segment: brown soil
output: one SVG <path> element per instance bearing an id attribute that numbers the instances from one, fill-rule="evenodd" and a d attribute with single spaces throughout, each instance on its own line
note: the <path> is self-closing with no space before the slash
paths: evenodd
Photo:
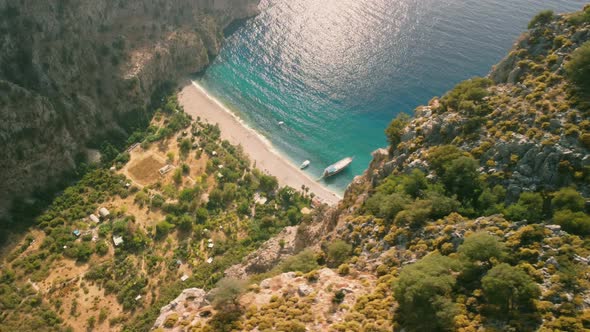
<path id="1" fill-rule="evenodd" d="M 160 175 L 158 171 L 161 168 L 166 164 L 153 154 L 149 154 L 148 156 L 135 162 L 132 162 L 128 169 L 128 174 L 133 180 L 139 184 L 144 186 L 156 182 L 160 179 Z"/>

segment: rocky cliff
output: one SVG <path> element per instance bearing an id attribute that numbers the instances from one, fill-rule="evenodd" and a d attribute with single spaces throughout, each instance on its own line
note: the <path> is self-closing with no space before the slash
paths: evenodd
<path id="1" fill-rule="evenodd" d="M 257 0 L 231 0 L 115 1 L 109 0 L 87 1 L 54 0 L 41 2 L 0 0 L 0 126 L 0 217 L 6 216 L 12 200 L 30 198 L 58 184 L 66 174 L 74 170 L 76 163 L 87 160 L 89 149 L 97 149 L 105 142 L 120 142 L 134 129 L 149 118 L 147 108 L 151 96 L 160 88 L 187 74 L 202 70 L 219 50 L 223 36 L 222 29 L 234 20 L 254 15 L 257 11 Z"/>
<path id="2" fill-rule="evenodd" d="M 582 330 L 590 328 L 590 286 L 586 277 L 590 269 L 590 252 L 585 244 L 590 234 L 589 196 L 590 192 L 590 113 L 582 93 L 568 77 L 567 68 L 573 53 L 590 40 L 590 5 L 583 12 L 561 15 L 545 12 L 534 19 L 528 32 L 521 36 L 508 56 L 484 78 L 474 78 L 461 83 L 442 97 L 435 97 L 427 105 L 416 109 L 413 117 L 400 116 L 385 130 L 391 147 L 375 151 L 369 168 L 351 183 L 337 208 L 316 207 L 310 218 L 275 238 L 225 272 L 226 278 L 248 279 L 251 284 L 234 306 L 216 306 L 204 301 L 188 302 L 181 309 L 165 306 L 155 326 L 159 331 L 176 330 L 188 326 L 194 331 L 212 331 L 221 326 L 236 330 L 286 330 L 377 331 Z M 317 264 L 335 269 L 320 269 L 308 251 L 296 254 L 306 246 L 316 252 Z"/>

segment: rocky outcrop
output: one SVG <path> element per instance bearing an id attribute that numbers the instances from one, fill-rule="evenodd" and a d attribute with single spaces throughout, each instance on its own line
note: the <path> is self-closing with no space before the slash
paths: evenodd
<path id="1" fill-rule="evenodd" d="M 249 276 L 256 274 L 267 272 L 275 266 L 282 260 L 292 255 L 296 252 L 296 239 L 298 227 L 293 226 L 284 228 L 280 233 L 264 243 L 259 249 L 245 257 L 242 262 L 231 267 L 224 272 L 227 277 L 239 279 L 245 279 Z"/>
<path id="2" fill-rule="evenodd" d="M 285 298 L 289 298 L 303 309 L 296 309 L 297 319 L 302 319 L 305 312 L 310 312 L 309 316 L 313 321 L 305 325 L 310 331 L 325 331 L 333 322 L 342 321 L 357 300 L 364 295 L 369 294 L 375 282 L 375 278 L 369 274 L 360 274 L 355 277 L 342 276 L 330 269 L 325 268 L 317 271 L 314 280 L 310 280 L 293 272 L 284 273 L 261 281 L 258 286 L 252 286 L 253 290 L 242 294 L 239 301 L 242 306 L 251 310 L 255 308 L 269 314 L 269 318 L 274 322 L 281 318 L 272 315 L 272 310 L 278 308 L 277 295 L 282 294 Z M 187 289 L 176 299 L 161 309 L 160 314 L 154 325 L 155 331 L 182 331 L 195 326 L 207 326 L 208 321 L 216 315 L 216 310 L 203 299 L 205 293 L 199 289 Z M 342 292 L 341 308 L 333 302 L 335 292 Z M 260 330 L 248 328 L 244 325 L 242 331 Z"/>
<path id="3" fill-rule="evenodd" d="M 185 75 L 202 70 L 220 50 L 223 28 L 234 20 L 256 14 L 258 0 L 197 0 L 149 1 L 139 0 L 116 2 L 106 0 L 88 1 L 15 1 L 0 0 L 0 100 L 0 149 L 3 153 L 0 162 L 0 217 L 5 216 L 13 198 L 26 198 L 44 191 L 59 183 L 65 173 L 73 171 L 76 163 L 85 160 L 84 150 L 89 147 L 97 148 L 106 141 L 121 141 L 147 117 L 147 105 L 155 91 Z"/>
<path id="4" fill-rule="evenodd" d="M 206 316 L 210 315 L 210 311 L 204 310 L 209 304 L 206 298 L 207 294 L 204 290 L 197 288 L 190 288 L 184 290 L 178 297 L 165 306 L 161 308 L 160 313 L 154 324 L 154 328 L 170 326 L 169 331 L 183 331 L 182 327 L 174 327 L 169 325 L 175 325 L 178 320 L 186 320 L 192 318 L 199 317 L 199 314 L 203 312 L 202 316 Z"/>

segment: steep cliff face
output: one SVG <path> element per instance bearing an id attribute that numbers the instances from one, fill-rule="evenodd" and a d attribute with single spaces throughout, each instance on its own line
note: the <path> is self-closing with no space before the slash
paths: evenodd
<path id="1" fill-rule="evenodd" d="M 236 19 L 251 16 L 257 13 L 257 0 L 233 0 L 115 1 L 109 0 L 87 1 L 54 0 L 45 2 L 0 0 L 0 107 L 0 217 L 5 216 L 13 199 L 29 197 L 58 183 L 64 174 L 73 170 L 77 161 L 84 160 L 87 147 L 96 148 L 106 139 L 122 139 L 147 116 L 146 107 L 152 94 L 162 85 L 173 81 L 186 74 L 202 70 L 219 50 L 222 38 L 222 29 Z"/>

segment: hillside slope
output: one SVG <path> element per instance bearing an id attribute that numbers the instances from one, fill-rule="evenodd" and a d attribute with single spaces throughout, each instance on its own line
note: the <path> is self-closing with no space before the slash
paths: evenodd
<path id="1" fill-rule="evenodd" d="M 49 1 L 16 1 L 0 0 L 0 49 L 0 148 L 3 152 L 0 168 L 0 217 L 6 217 L 12 199 L 28 199 L 34 193 L 39 199 L 46 191 L 51 192 L 78 163 L 88 160 L 89 149 L 102 149 L 107 141 L 117 146 L 134 130 L 148 123 L 151 116 L 146 110 L 151 98 L 157 91 L 170 85 L 179 77 L 202 70 L 219 50 L 222 38 L 222 29 L 235 19 L 255 15 L 258 0 L 236 0 L 112 1 L 108 0 L 90 1 L 53 0 Z"/>
<path id="2" fill-rule="evenodd" d="M 268 252 L 279 241 L 272 239 L 242 262 L 226 271 L 226 278 L 217 289 L 194 300 L 182 298 L 183 305 L 176 309 L 176 301 L 163 308 L 155 326 L 160 331 L 174 330 L 209 331 L 233 330 L 276 331 L 450 331 L 532 331 L 578 331 L 590 328 L 590 285 L 586 276 L 590 273 L 590 219 L 588 198 L 590 194 L 590 116 L 587 102 L 589 90 L 571 77 L 590 63 L 589 53 L 584 53 L 590 39 L 590 5 L 584 11 L 559 16 L 547 11 L 535 17 L 506 59 L 496 66 L 487 78 L 474 78 L 461 83 L 442 97 L 433 98 L 427 106 L 419 107 L 413 117 L 400 116 L 385 130 L 391 147 L 375 151 L 369 169 L 351 183 L 337 209 L 316 208 L 312 218 L 298 225 L 293 237 L 283 239 L 280 254 Z M 247 288 L 238 279 L 247 280 Z"/>

